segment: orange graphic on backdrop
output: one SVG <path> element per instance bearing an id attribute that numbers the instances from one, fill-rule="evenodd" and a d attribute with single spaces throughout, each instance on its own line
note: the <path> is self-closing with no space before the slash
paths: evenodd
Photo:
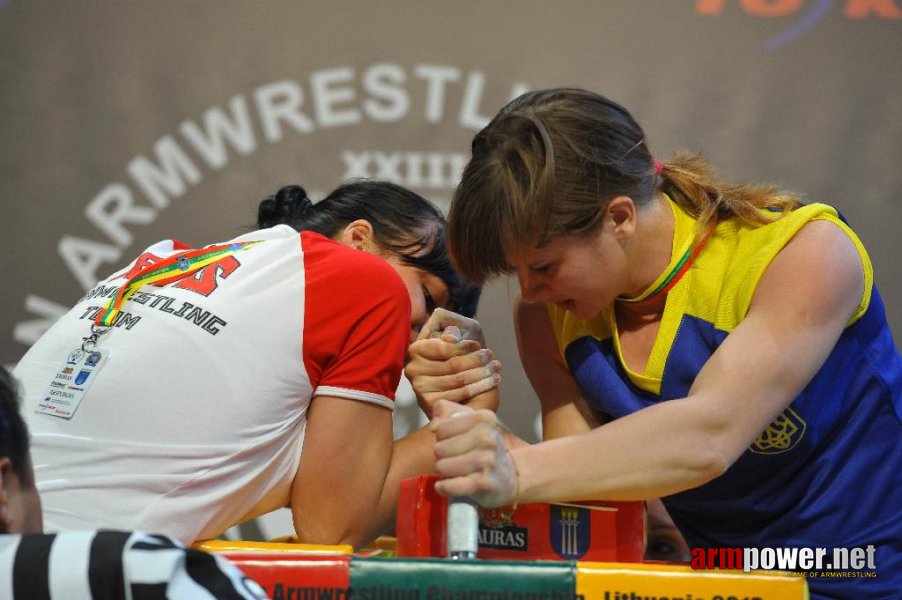
<path id="1" fill-rule="evenodd" d="M 759 17 L 783 17 L 795 15 L 812 3 L 802 0 L 696 0 L 695 12 L 700 15 L 720 15 L 728 5 L 737 5 L 747 14 Z M 862 19 L 874 17 L 884 19 L 897 19 L 902 18 L 902 9 L 896 0 L 846 0 L 843 5 L 843 14 L 849 19 Z M 826 8 L 832 8 L 835 0 L 822 1 L 818 3 Z"/>

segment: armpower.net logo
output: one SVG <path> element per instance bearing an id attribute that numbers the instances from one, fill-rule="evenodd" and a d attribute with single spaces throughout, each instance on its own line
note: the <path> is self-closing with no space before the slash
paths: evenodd
<path id="1" fill-rule="evenodd" d="M 803 573 L 810 577 L 856 578 L 863 577 L 876 577 L 875 546 L 867 545 L 866 547 L 838 548 L 811 547 L 717 548 L 692 548 L 691 553 L 691 568 L 696 570 L 727 569 L 741 570 L 748 572 L 755 570 L 770 570 L 791 571 Z"/>
<path id="2" fill-rule="evenodd" d="M 902 4 L 897 0 L 695 0 L 695 11 L 697 15 L 708 17 L 716 17 L 739 12 L 758 18 L 784 19 L 790 24 L 779 33 L 765 41 L 764 50 L 771 51 L 776 50 L 794 41 L 808 33 L 827 19 L 837 15 L 850 20 L 880 19 L 885 20 L 902 19 Z"/>

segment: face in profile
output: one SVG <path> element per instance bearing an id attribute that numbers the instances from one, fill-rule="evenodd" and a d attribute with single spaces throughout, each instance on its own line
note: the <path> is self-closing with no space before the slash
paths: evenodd
<path id="1" fill-rule="evenodd" d="M 443 280 L 434 274 L 406 263 L 399 256 L 390 256 L 384 258 L 398 273 L 406 286 L 411 302 L 411 343 L 415 340 L 417 335 L 435 308 L 447 306 L 450 293 L 448 287 Z"/>
<path id="2" fill-rule="evenodd" d="M 345 245 L 377 255 L 386 260 L 399 275 L 407 288 L 411 303 L 411 343 L 415 340 L 418 333 L 436 307 L 445 307 L 449 301 L 450 291 L 446 283 L 438 276 L 430 272 L 407 263 L 401 255 L 384 250 L 375 238 L 372 224 L 365 220 L 359 219 L 347 225 L 335 239 Z M 419 252 L 410 256 L 418 257 L 429 253 L 430 248 L 424 248 Z"/>
<path id="3" fill-rule="evenodd" d="M 619 293 L 617 265 L 610 257 L 617 255 L 607 250 L 608 237 L 600 232 L 582 237 L 570 236 L 557 237 L 538 248 L 525 249 L 509 253 L 507 261 L 517 274 L 521 296 L 525 302 L 553 303 L 561 309 L 568 311 L 583 319 L 590 319 L 612 303 Z"/>

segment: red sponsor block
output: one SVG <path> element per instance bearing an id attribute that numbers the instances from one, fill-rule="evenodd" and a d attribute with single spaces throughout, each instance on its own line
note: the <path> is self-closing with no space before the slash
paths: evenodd
<path id="1" fill-rule="evenodd" d="M 277 599 L 324 598 L 335 600 L 346 600 L 349 585 L 349 555 L 325 554 L 321 555 L 290 552 L 268 552 L 264 551 L 236 552 L 225 551 L 221 553 L 249 577 L 260 584 L 271 598 Z"/>
<path id="2" fill-rule="evenodd" d="M 519 505 L 515 511 L 508 507 L 481 510 L 478 558 L 508 560 L 570 560 L 632 562 L 642 562 L 644 539 L 644 504 L 640 502 L 580 501 L 560 504 L 536 503 Z M 398 557 L 442 557 L 446 555 L 447 535 L 447 499 L 434 491 L 435 476 L 423 476 L 402 481 L 396 532 Z"/>

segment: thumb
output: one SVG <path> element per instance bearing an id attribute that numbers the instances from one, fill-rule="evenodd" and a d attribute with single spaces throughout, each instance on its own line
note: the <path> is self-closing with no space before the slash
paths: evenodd
<path id="1" fill-rule="evenodd" d="M 458 327 L 454 325 L 450 325 L 444 329 L 441 337 L 445 341 L 456 343 L 462 341 L 463 337 L 461 331 Z"/>
<path id="2" fill-rule="evenodd" d="M 433 331 L 428 322 L 420 330 L 416 338 L 416 342 L 421 340 L 426 339 L 433 337 Z"/>

